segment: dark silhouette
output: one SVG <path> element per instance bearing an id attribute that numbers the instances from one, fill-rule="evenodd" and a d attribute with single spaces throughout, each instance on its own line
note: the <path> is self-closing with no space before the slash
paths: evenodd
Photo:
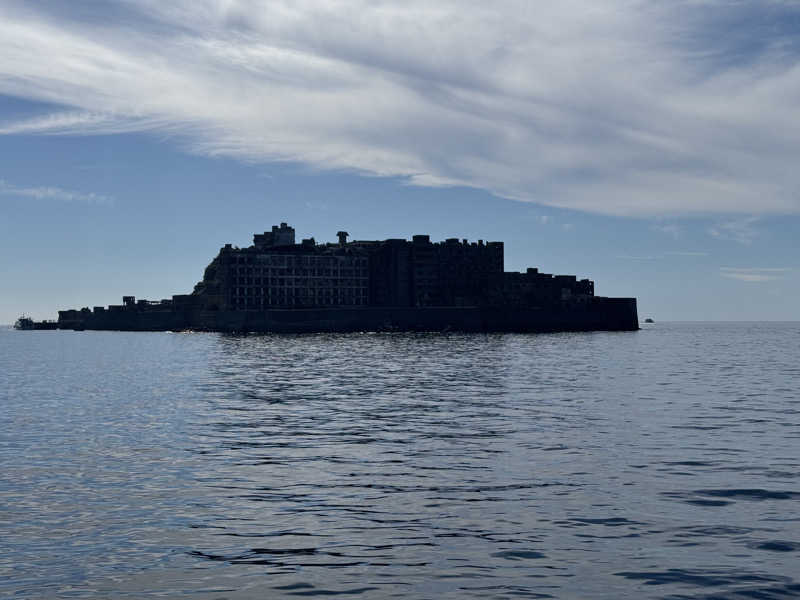
<path id="1" fill-rule="evenodd" d="M 42 320 L 44 321 L 35 321 L 31 318 L 23 314 L 15 321 L 14 328 L 18 330 L 54 330 L 59 328 L 58 323 L 54 321 Z"/>
<path id="2" fill-rule="evenodd" d="M 453 238 L 433 244 L 427 235 L 414 235 L 411 241 L 403 239 L 348 241 L 348 232 L 338 231 L 338 243 L 317 244 L 312 237 L 295 244 L 295 230 L 284 222 L 261 234 L 255 234 L 252 246 L 241 248 L 226 244 L 206 268 L 203 277 L 192 293 L 158 301 L 136 300 L 134 296 L 124 296 L 122 305 L 59 311 L 59 327 L 69 329 L 270 331 L 445 330 L 484 331 L 634 330 L 639 328 L 635 298 L 596 298 L 592 281 L 568 275 L 549 275 L 530 267 L 526 272 L 504 272 L 504 242 L 470 242 Z"/>

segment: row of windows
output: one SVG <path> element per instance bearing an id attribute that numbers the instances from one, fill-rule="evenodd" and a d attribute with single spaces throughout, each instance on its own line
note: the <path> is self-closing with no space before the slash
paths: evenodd
<path id="1" fill-rule="evenodd" d="M 317 290 L 305 288 L 289 288 L 271 289 L 241 287 L 233 289 L 233 297 L 254 296 L 277 296 L 275 297 L 290 296 L 298 297 L 302 296 L 335 297 L 366 296 L 367 292 L 366 288 L 349 288 L 321 289 Z"/>
<path id="2" fill-rule="evenodd" d="M 310 278 L 268 277 L 235 277 L 231 282 L 235 285 L 260 285 L 283 286 L 291 285 L 304 287 L 341 286 L 367 286 L 367 278 L 354 278 L 351 276 L 346 278 L 332 278 L 328 277 Z"/>
<path id="3" fill-rule="evenodd" d="M 249 264 L 257 264 L 279 266 L 325 266 L 332 267 L 338 265 L 350 265 L 362 267 L 366 267 L 368 259 L 360 257 L 330 256 L 304 256 L 282 255 L 258 255 L 256 256 L 238 256 L 232 262 L 232 264 L 242 265 Z"/>
<path id="4" fill-rule="evenodd" d="M 255 308 L 272 306 L 287 307 L 315 307 L 338 306 L 356 306 L 367 305 L 366 298 L 358 298 L 346 299 L 342 298 L 320 299 L 312 301 L 296 298 L 238 298 L 233 301 L 233 306 L 237 308 Z"/>
<path id="5" fill-rule="evenodd" d="M 368 277 L 368 270 L 360 268 L 282 268 L 268 267 L 264 268 L 254 267 L 238 267 L 233 270 L 233 273 L 240 276 L 280 276 L 291 275 L 314 276 L 349 276 Z"/>

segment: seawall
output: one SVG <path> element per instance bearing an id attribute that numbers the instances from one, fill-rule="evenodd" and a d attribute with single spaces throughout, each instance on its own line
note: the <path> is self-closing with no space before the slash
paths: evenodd
<path id="1" fill-rule="evenodd" d="M 155 310 L 126 310 L 84 314 L 79 322 L 60 323 L 62 329 L 116 330 L 137 331 L 199 330 L 229 332 L 267 332 L 290 333 L 371 331 L 446 331 L 483 332 L 531 332 L 617 330 L 629 331 L 638 329 L 636 298 L 594 298 L 589 303 L 567 307 L 537 308 L 511 307 L 376 307 L 267 310 L 261 311 L 204 311 L 189 309 L 181 311 Z"/>

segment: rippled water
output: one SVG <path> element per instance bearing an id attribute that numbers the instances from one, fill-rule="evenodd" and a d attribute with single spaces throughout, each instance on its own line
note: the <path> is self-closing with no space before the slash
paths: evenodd
<path id="1" fill-rule="evenodd" d="M 529 335 L 368 334 L 241 337 L 207 334 L 0 331 L 0 595 L 21 598 L 125 597 L 264 598 L 341 595 L 368 598 L 785 598 L 800 595 L 800 324 L 660 324 L 636 332 Z"/>

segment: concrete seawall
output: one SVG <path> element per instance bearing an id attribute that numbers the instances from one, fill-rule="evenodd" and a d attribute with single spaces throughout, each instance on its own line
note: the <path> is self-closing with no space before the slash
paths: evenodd
<path id="1" fill-rule="evenodd" d="M 62 329 L 150 331 L 184 330 L 188 329 L 229 332 L 279 332 L 283 333 L 371 331 L 445 331 L 486 332 L 544 332 L 553 331 L 638 330 L 638 316 L 635 298 L 610 298 L 594 297 L 591 302 L 578 306 L 546 308 L 502 307 L 384 307 L 317 309 L 289 309 L 256 311 L 138 310 L 132 309 L 113 312 L 90 313 L 83 315 L 80 321 L 59 323 Z"/>

